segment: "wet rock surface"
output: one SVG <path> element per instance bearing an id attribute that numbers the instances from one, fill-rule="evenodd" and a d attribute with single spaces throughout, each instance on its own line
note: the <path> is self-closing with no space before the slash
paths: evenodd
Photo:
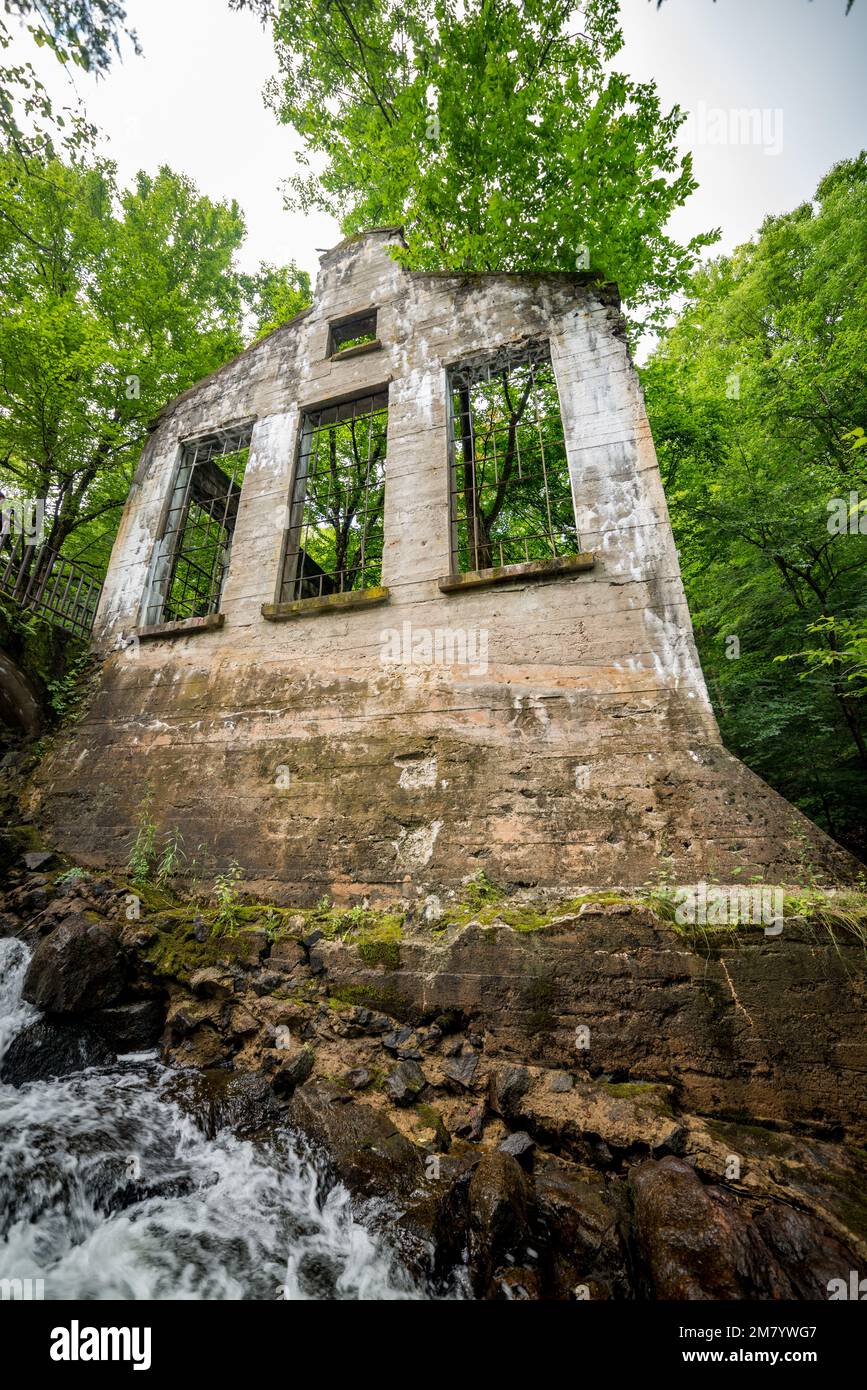
<path id="1" fill-rule="evenodd" d="M 13 1039 L 0 1065 L 0 1081 L 16 1086 L 62 1077 L 89 1067 L 107 1066 L 115 1061 L 115 1053 L 101 1037 L 91 1029 L 81 1025 L 59 1023 L 41 1019 L 26 1027 Z"/>
<path id="2" fill-rule="evenodd" d="M 724 1189 L 704 1186 L 690 1165 L 672 1156 L 639 1164 L 629 1175 L 636 1247 L 651 1296 L 664 1299 L 826 1299 L 828 1282 L 847 1261 L 857 1263 L 856 1256 L 810 1215 L 794 1208 L 769 1206 L 754 1210 Z"/>
<path id="3" fill-rule="evenodd" d="M 45 938 L 35 948 L 25 982 L 24 998 L 44 1012 L 61 1015 L 74 1015 L 110 1006 L 119 999 L 129 976 L 129 963 L 116 934 L 105 921 L 88 919 L 84 913 L 73 912 Z"/>
<path id="4" fill-rule="evenodd" d="M 116 1053 L 159 1046 L 164 1061 L 200 1077 L 196 1121 L 212 1134 L 224 1127 L 256 1139 L 286 1130 L 302 1133 L 359 1202 L 386 1198 L 410 1267 L 444 1283 L 462 1268 L 474 1296 L 483 1299 L 821 1299 L 829 1284 L 867 1261 L 867 1170 L 857 1098 L 864 1081 L 859 1041 L 847 1043 L 835 1085 L 819 1101 L 815 1093 L 841 1029 L 838 1017 L 823 1024 L 808 1064 L 803 1039 L 791 1054 L 772 1034 L 782 1007 L 755 990 L 790 989 L 789 972 L 806 959 L 796 941 L 791 964 L 768 964 L 770 947 L 755 942 L 750 959 L 726 955 L 728 1000 L 715 993 L 710 962 L 639 914 L 588 913 L 526 936 L 500 925 L 490 934 L 470 925 L 448 940 L 402 939 L 397 950 L 361 950 L 309 928 L 308 917 L 279 933 L 242 919 L 234 935 L 216 938 L 196 911 L 182 905 L 143 907 L 140 918 L 126 919 L 127 883 L 88 876 L 59 890 L 55 875 L 18 868 L 0 902 L 0 926 L 34 948 L 25 993 L 45 1015 L 20 1033 L 6 1055 L 2 1077 L 16 1085 L 111 1062 Z M 801 997 L 817 1007 L 837 997 L 835 952 L 825 952 L 821 990 L 815 961 L 802 982 Z M 790 1117 L 768 1099 L 780 1078 L 789 1096 L 801 1067 L 804 1094 Z M 141 1182 L 112 1190 L 115 1204 L 142 1200 Z M 842 992 L 844 1020 L 854 1017 L 857 971 Z M 590 1026 L 590 1047 L 576 1046 L 576 1029 Z M 543 972 L 555 957 L 559 970 L 550 989 Z"/>

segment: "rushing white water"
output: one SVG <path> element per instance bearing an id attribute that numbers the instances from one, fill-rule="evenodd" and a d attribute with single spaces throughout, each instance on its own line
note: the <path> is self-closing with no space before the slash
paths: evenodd
<path id="1" fill-rule="evenodd" d="M 22 999 L 21 992 L 29 958 L 29 953 L 24 943 L 14 938 L 0 939 L 0 1061 L 14 1036 L 25 1026 L 39 1017 L 37 1011 Z"/>
<path id="2" fill-rule="evenodd" d="M 261 1144 L 238 1139 L 225 1129 L 209 1139 L 188 1112 L 198 1078 L 169 1071 L 145 1056 L 16 1089 L 0 1083 L 0 1279 L 43 1279 L 46 1299 L 411 1299 L 431 1296 L 413 1282 L 383 1238 L 358 1219 L 343 1186 L 327 1186 L 297 1139 L 288 1132 Z M 21 941 L 0 939 L 0 1058 L 17 1032 L 39 1015 L 20 1000 L 28 953 Z"/>

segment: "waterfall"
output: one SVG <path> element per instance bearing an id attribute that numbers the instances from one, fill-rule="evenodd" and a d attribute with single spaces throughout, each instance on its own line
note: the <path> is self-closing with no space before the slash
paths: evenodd
<path id="1" fill-rule="evenodd" d="M 200 1075 L 164 1069 L 153 1055 L 140 1054 L 114 1064 L 16 1088 L 0 1083 L 0 1279 L 44 1280 L 45 1299 L 95 1300 L 350 1299 L 418 1299 L 432 1296 L 406 1272 L 395 1248 L 382 1233 L 383 1210 L 355 1208 L 345 1187 L 326 1181 L 320 1166 L 293 1132 L 277 1131 L 261 1142 L 238 1138 L 224 1128 L 210 1138 L 197 1120 L 196 1099 L 203 1093 Z M 20 996 L 29 953 L 21 940 L 0 939 L 0 1057 L 18 1031 L 39 1016 Z"/>

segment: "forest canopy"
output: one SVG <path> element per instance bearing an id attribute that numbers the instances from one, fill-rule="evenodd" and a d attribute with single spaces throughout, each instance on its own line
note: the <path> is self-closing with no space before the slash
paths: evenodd
<path id="1" fill-rule="evenodd" d="M 272 26 L 279 73 L 265 93 L 279 120 L 291 126 L 301 139 L 300 170 L 285 184 L 291 207 L 338 214 L 345 235 L 375 225 L 401 224 L 408 241 L 403 263 L 416 270 L 520 271 L 598 269 L 617 281 L 636 323 L 658 322 L 713 234 L 699 235 L 682 246 L 665 230 L 670 217 L 695 188 L 690 155 L 677 151 L 676 134 L 687 113 L 662 108 L 654 82 L 638 83 L 615 69 L 623 45 L 618 0 L 588 0 L 578 12 L 572 0 L 524 0 L 521 5 L 483 0 L 338 0 L 301 0 L 286 6 L 267 0 L 233 0 L 234 8 L 256 9 Z"/>
<path id="2" fill-rule="evenodd" d="M 867 838 L 867 434 L 867 154 L 836 165 L 820 183 L 813 200 L 782 216 L 768 218 L 754 240 L 704 265 L 693 279 L 686 306 L 641 373 L 702 663 L 727 746 L 838 838 L 865 854 Z"/>
<path id="3" fill-rule="evenodd" d="M 189 179 L 164 166 L 153 176 L 140 172 L 131 188 L 120 188 L 113 164 L 102 160 L 47 160 L 8 153 L 0 162 L 0 491 L 47 499 L 46 544 L 97 569 L 104 569 L 150 420 L 167 401 L 240 351 L 251 336 L 268 330 L 309 303 L 310 278 L 291 263 L 279 269 L 265 264 L 252 276 L 239 271 L 235 257 L 245 237 L 244 218 L 237 204 L 209 199 Z"/>

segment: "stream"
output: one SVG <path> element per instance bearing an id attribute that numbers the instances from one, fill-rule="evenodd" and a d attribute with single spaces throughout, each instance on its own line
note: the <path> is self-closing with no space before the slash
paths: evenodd
<path id="1" fill-rule="evenodd" d="M 46 1300 L 401 1300 L 434 1296 L 412 1279 L 380 1230 L 388 1213 L 372 1205 L 358 1211 L 344 1186 L 327 1181 L 299 1138 L 287 1130 L 260 1142 L 240 1139 L 224 1128 L 210 1138 L 194 1118 L 201 1077 L 164 1068 L 153 1054 L 133 1054 L 106 1068 L 92 1068 L 66 1077 L 14 1087 L 0 1083 L 0 1279 L 43 1280 Z M 20 996 L 30 952 L 22 941 L 0 938 L 0 1059 L 17 1033 L 39 1016 Z"/>

